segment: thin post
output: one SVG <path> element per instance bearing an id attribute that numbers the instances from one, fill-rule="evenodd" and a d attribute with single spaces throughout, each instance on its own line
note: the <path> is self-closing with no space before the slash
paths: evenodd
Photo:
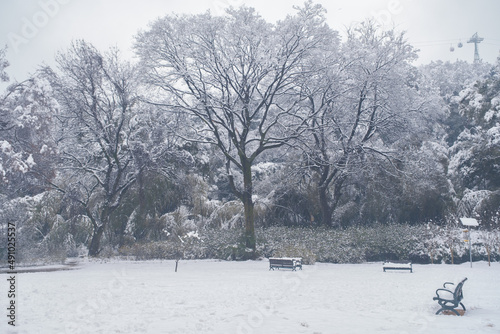
<path id="1" fill-rule="evenodd" d="M 472 251 L 471 232 L 471 228 L 475 226 L 479 226 L 479 224 L 477 220 L 473 218 L 469 218 L 463 217 L 464 218 L 460 218 L 461 223 L 468 228 L 463 232 L 467 234 L 467 239 L 469 239 L 464 241 L 468 241 L 469 245 L 470 265 L 472 269 Z"/>
<path id="2" fill-rule="evenodd" d="M 470 261 L 470 266 L 472 269 L 472 261 L 471 244 L 471 228 L 469 228 L 468 231 L 468 237 L 469 245 Z"/>

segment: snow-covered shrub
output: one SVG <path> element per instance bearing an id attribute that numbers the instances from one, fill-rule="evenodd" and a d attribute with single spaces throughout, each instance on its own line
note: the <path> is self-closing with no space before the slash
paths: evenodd
<path id="1" fill-rule="evenodd" d="M 166 236 L 166 240 L 162 241 L 138 242 L 125 245 L 119 249 L 119 254 L 123 256 L 134 256 L 137 260 L 154 259 L 185 259 L 204 258 L 203 247 L 200 246 L 201 241 L 197 232 L 198 228 L 193 216 L 187 207 L 181 206 L 174 211 L 164 215 L 159 218 L 164 227 L 164 232 Z"/>
<path id="2" fill-rule="evenodd" d="M 171 243 L 165 242 L 151 242 L 147 243 L 136 243 L 131 245 L 125 246 L 120 248 L 119 254 L 123 256 L 132 257 L 136 260 L 164 259 L 174 259 L 176 250 Z"/>
<path id="3" fill-rule="evenodd" d="M 32 252 L 32 245 L 30 233 L 25 227 L 26 223 L 30 216 L 30 209 L 39 199 L 39 197 L 26 196 L 9 200 L 6 198 L 1 198 L 0 215 L 0 231 L 1 235 L 0 250 L 0 258 L 3 264 L 7 262 L 7 233 L 9 224 L 15 224 L 16 232 L 16 262 L 21 263 L 29 260 L 36 252 Z"/>
<path id="4" fill-rule="evenodd" d="M 239 239 L 242 234 L 242 229 L 217 229 L 209 228 L 201 231 L 202 248 L 204 257 L 207 258 L 211 258 L 228 260 L 235 259 L 237 254 Z"/>
<path id="5" fill-rule="evenodd" d="M 414 263 L 451 263 L 451 249 L 453 252 L 455 264 L 469 261 L 468 243 L 463 242 L 462 229 L 456 225 L 441 226 L 430 223 L 425 225 L 401 225 L 395 224 L 352 227 L 341 229 L 315 228 L 274 226 L 256 229 L 257 243 L 257 253 L 262 257 L 302 257 L 305 265 L 317 262 L 344 263 L 361 263 L 369 261 L 400 260 L 410 260 Z M 194 239 L 184 247 L 184 258 L 204 258 L 228 260 L 245 260 L 245 250 L 241 242 L 242 228 L 227 229 L 205 228 L 199 231 L 199 239 Z M 154 242 L 143 244 L 134 244 L 120 250 L 122 255 L 134 256 L 138 259 L 176 259 L 177 245 L 168 240 L 163 242 Z M 482 231 L 473 231 L 472 236 L 473 252 L 473 260 L 487 260 L 489 249 L 491 261 L 500 261 L 500 233 L 497 231 L 488 236 Z"/>
<path id="6" fill-rule="evenodd" d="M 6 226 L 8 222 L 14 222 L 16 226 L 16 262 L 29 264 L 61 262 L 67 257 L 73 257 L 83 255 L 90 233 L 90 224 L 83 216 L 77 215 L 67 219 L 67 208 L 60 193 L 48 191 L 38 195 L 19 198 L 4 202 L 0 211 L 0 226 Z M 4 256 L 0 249 L 0 257 Z"/>
<path id="7" fill-rule="evenodd" d="M 488 262 L 500 260 L 500 231 L 496 230 L 490 231 L 478 231 L 475 238 L 474 249 L 478 254 L 481 259 L 487 258 Z"/>
<path id="8" fill-rule="evenodd" d="M 500 190 L 496 190 L 498 191 L 491 192 L 488 197 L 484 198 L 478 205 L 476 209 L 478 218 L 481 222 L 481 226 L 487 228 L 491 230 L 500 229 Z"/>
<path id="9" fill-rule="evenodd" d="M 491 191 L 485 190 L 480 190 L 476 191 L 465 189 L 464 194 L 458 204 L 458 214 L 462 217 L 473 217 L 477 215 L 479 210 L 478 210 L 482 202 L 486 199 L 491 195 Z"/>
<path id="10" fill-rule="evenodd" d="M 296 258 L 298 257 L 302 258 L 302 263 L 306 265 L 313 265 L 316 261 L 316 255 L 306 245 L 291 242 L 284 244 L 280 245 L 273 253 L 272 257 L 292 257 Z"/>
<path id="11" fill-rule="evenodd" d="M 296 256 L 301 255 L 281 251 L 289 249 L 293 251 L 304 250 L 304 254 L 314 255 L 316 261 L 338 263 L 359 263 L 367 261 L 402 260 L 410 260 L 416 263 L 451 263 L 450 242 L 453 241 L 454 263 L 460 263 L 468 261 L 468 251 L 467 244 L 461 240 L 462 229 L 456 226 L 442 227 L 433 224 L 425 225 L 409 225 L 391 224 L 387 225 L 377 224 L 372 226 L 356 227 L 350 227 L 343 229 L 320 229 L 275 227 L 257 230 L 258 250 L 262 256 L 267 257 L 279 255 Z M 475 259 L 486 259 L 486 248 L 476 241 L 473 250 Z"/>
<path id="12" fill-rule="evenodd" d="M 243 206 L 240 200 L 235 201 L 231 201 L 224 203 L 221 202 L 216 208 L 211 207 L 213 210 L 209 217 L 209 221 L 208 225 L 213 227 L 224 228 L 231 228 L 243 226 Z"/>
<path id="13" fill-rule="evenodd" d="M 164 215 L 160 217 L 165 223 L 165 232 L 169 235 L 171 235 L 175 238 L 179 239 L 186 235 L 188 232 L 195 231 L 197 227 L 193 219 L 191 219 L 191 213 L 188 208 L 184 206 L 180 206 L 179 208 L 172 212 Z"/>

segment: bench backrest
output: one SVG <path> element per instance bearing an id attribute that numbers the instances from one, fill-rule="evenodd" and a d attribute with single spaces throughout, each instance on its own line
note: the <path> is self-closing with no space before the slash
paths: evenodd
<path id="1" fill-rule="evenodd" d="M 461 282 L 458 283 L 453 294 L 455 300 L 459 300 L 463 299 L 463 294 L 462 289 L 464 284 L 467 279 L 468 278 L 464 278 Z"/>
<path id="2" fill-rule="evenodd" d="M 288 265 L 292 266 L 294 264 L 292 259 L 270 259 L 271 264 Z"/>

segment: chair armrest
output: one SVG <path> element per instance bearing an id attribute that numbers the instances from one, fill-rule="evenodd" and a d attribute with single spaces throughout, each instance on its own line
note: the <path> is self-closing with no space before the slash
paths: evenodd
<path id="1" fill-rule="evenodd" d="M 454 292 L 451 291 L 447 289 L 446 289 L 441 288 L 436 290 L 436 297 L 432 298 L 435 299 L 449 300 L 452 301 L 454 300 Z M 444 292 L 442 297 L 439 295 L 439 291 L 440 291 Z"/>
<path id="2" fill-rule="evenodd" d="M 443 285 L 444 288 L 448 288 L 446 286 L 447 284 L 454 285 L 456 285 L 454 283 L 450 282 L 445 282 Z"/>

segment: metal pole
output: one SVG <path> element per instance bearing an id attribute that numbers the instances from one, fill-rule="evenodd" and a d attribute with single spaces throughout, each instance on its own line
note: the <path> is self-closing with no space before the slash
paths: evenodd
<path id="1" fill-rule="evenodd" d="M 468 233 L 469 246 L 470 260 L 470 266 L 472 269 L 472 261 L 471 244 L 471 229 L 469 226 Z"/>

